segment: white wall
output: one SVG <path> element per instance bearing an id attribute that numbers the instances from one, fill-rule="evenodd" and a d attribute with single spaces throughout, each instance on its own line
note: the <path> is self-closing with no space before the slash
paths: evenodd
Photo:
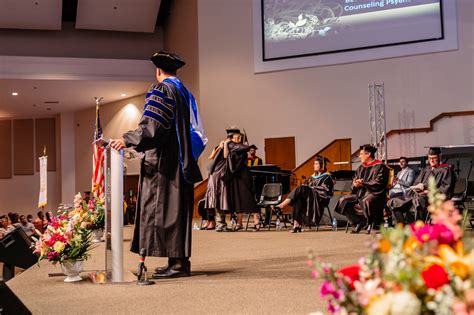
<path id="1" fill-rule="evenodd" d="M 368 106 L 368 82 L 385 82 L 387 122 L 388 130 L 406 127 L 397 117 L 405 111 L 413 111 L 413 127 L 423 127 L 428 125 L 430 119 L 442 112 L 471 110 L 473 106 L 474 45 L 473 30 L 473 20 L 474 0 L 458 0 L 459 30 L 459 51 L 405 57 L 348 64 L 257 74 L 253 73 L 252 0 L 225 1 L 217 0 L 198 0 L 199 42 L 199 72 L 201 108 L 203 120 L 211 143 L 204 155 L 224 136 L 225 127 L 235 125 L 246 129 L 251 142 L 263 149 L 264 137 L 296 136 L 296 156 L 298 164 L 336 138 L 352 138 L 353 151 L 360 145 L 369 141 Z"/>
<path id="2" fill-rule="evenodd" d="M 465 144 L 470 144 L 474 143 L 474 116 L 462 116 L 458 117 L 444 118 L 434 124 L 432 132 L 426 133 L 418 133 L 394 135 L 389 138 L 388 149 L 388 155 L 392 158 L 396 158 L 400 156 L 422 156 L 426 155 L 428 150 L 427 147 L 448 145 Z"/>

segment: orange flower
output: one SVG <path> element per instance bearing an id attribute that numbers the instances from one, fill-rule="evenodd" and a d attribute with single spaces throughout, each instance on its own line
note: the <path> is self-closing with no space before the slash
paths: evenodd
<path id="1" fill-rule="evenodd" d="M 391 245 L 389 241 L 385 239 L 383 239 L 379 241 L 379 251 L 382 253 L 388 253 L 390 251 L 391 247 Z"/>

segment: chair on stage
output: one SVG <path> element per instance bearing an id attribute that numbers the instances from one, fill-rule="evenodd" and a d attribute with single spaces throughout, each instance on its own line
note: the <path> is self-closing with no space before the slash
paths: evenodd
<path id="1" fill-rule="evenodd" d="M 324 206 L 321 216 L 321 219 L 319 221 L 316 225 L 316 231 L 319 231 L 320 224 L 321 220 L 324 215 L 324 211 L 325 213 L 326 209 L 330 220 L 330 224 L 329 224 L 333 229 L 333 230 L 337 231 L 337 224 L 334 228 L 333 223 L 333 217 L 329 208 L 329 205 L 325 205 L 327 206 Z M 311 228 L 310 224 L 309 226 L 309 230 Z"/>
<path id="2" fill-rule="evenodd" d="M 260 208 L 265 208 L 269 216 L 268 225 L 268 231 L 271 227 L 271 222 L 274 215 L 276 215 L 276 220 L 283 219 L 285 219 L 283 214 L 280 208 L 275 206 L 281 203 L 282 199 L 282 192 L 283 188 L 281 183 L 266 183 L 263 187 L 259 202 L 256 204 Z M 249 213 L 247 218 L 246 229 L 247 231 L 251 213 Z M 286 229 L 286 224 L 285 220 L 283 221 Z"/>

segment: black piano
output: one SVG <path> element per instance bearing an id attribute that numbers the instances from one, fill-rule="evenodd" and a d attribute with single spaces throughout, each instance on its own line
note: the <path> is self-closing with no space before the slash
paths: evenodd
<path id="1" fill-rule="evenodd" d="M 267 183 L 281 183 L 283 190 L 283 194 L 290 193 L 290 178 L 292 174 L 292 171 L 283 170 L 279 167 L 271 164 L 262 165 L 250 167 L 250 171 L 253 179 L 253 184 L 256 195 L 256 199 L 259 200 L 263 187 Z"/>

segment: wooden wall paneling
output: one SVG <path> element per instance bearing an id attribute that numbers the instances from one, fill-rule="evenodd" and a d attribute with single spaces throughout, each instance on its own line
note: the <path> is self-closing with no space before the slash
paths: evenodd
<path id="1" fill-rule="evenodd" d="M 14 175 L 34 175 L 34 123 L 33 119 L 20 119 L 18 120 L 13 120 L 13 153 Z"/>
<path id="2" fill-rule="evenodd" d="M 2 145 L 2 152 L 0 155 L 0 179 L 7 179 L 12 178 L 12 120 L 0 120 L 0 142 Z"/>
<path id="3" fill-rule="evenodd" d="M 295 148 L 295 137 L 283 137 L 279 138 L 265 138 L 265 164 L 273 164 L 279 166 L 283 170 L 290 170 L 294 169 L 296 165 Z"/>
<path id="4" fill-rule="evenodd" d="M 48 165 L 47 167 L 48 171 L 56 171 L 56 122 L 55 118 L 43 118 L 41 119 L 35 119 L 35 134 L 36 138 L 35 145 L 35 158 L 36 170 L 39 171 L 39 162 L 38 158 L 43 156 L 43 150 L 46 145 L 46 154 L 48 157 Z"/>

